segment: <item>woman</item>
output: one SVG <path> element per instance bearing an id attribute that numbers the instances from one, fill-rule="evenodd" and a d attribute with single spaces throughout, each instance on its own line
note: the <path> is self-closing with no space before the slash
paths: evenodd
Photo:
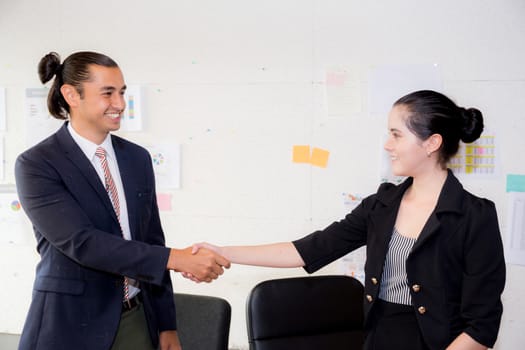
<path id="1" fill-rule="evenodd" d="M 505 267 L 501 240 L 495 207 L 491 201 L 477 197 L 467 192 L 446 166 L 449 159 L 457 152 L 460 140 L 468 143 L 477 140 L 483 129 L 482 113 L 475 108 L 466 109 L 459 107 L 447 97 L 434 91 L 417 91 L 401 98 L 394 105 L 389 115 L 388 126 L 389 136 L 383 148 L 390 154 L 393 174 L 409 177 L 399 186 L 387 183 L 381 185 L 376 193 L 364 199 L 360 205 L 342 220 L 293 242 L 254 246 L 237 246 L 217 247 L 205 243 L 196 245 L 194 251 L 201 247 L 211 248 L 234 263 L 275 267 L 303 267 L 311 273 L 363 245 L 367 245 L 367 261 L 365 265 L 365 349 L 486 349 L 493 346 L 496 340 L 502 312 L 501 296 L 505 280 Z"/>

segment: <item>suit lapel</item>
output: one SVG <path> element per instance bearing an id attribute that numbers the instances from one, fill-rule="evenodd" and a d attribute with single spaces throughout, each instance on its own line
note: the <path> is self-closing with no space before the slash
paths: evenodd
<path id="1" fill-rule="evenodd" d="M 117 218 L 113 207 L 109 197 L 95 169 L 80 148 L 72 138 L 67 129 L 67 121 L 56 133 L 60 146 L 64 152 L 65 157 L 76 167 L 78 168 L 80 174 L 74 176 L 83 176 L 93 189 L 98 195 L 103 204 L 118 224 L 118 218 Z"/>
<path id="2" fill-rule="evenodd" d="M 125 147 L 125 144 L 118 138 L 112 135 L 111 139 L 116 156 L 121 179 L 124 190 L 124 194 L 126 199 L 126 203 L 131 236 L 134 239 L 136 239 L 135 234 L 137 232 L 136 211 L 137 202 L 135 197 L 137 192 L 135 179 L 132 175 L 135 170 L 132 161 L 132 154 L 130 154 L 129 147 Z"/>

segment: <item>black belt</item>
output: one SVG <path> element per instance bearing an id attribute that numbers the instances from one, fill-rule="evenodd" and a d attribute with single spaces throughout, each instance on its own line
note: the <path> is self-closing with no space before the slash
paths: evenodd
<path id="1" fill-rule="evenodd" d="M 123 302 L 122 308 L 122 312 L 130 311 L 136 307 L 141 304 L 141 302 L 140 293 L 126 301 Z"/>

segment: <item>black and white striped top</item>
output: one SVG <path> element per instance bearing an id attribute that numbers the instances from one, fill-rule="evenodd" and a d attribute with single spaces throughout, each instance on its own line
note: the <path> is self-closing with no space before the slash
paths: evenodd
<path id="1" fill-rule="evenodd" d="M 400 234 L 395 227 L 390 241 L 382 276 L 379 294 L 379 298 L 388 302 L 407 305 L 411 305 L 412 303 L 406 272 L 406 260 L 417 238 L 412 238 L 406 237 Z"/>

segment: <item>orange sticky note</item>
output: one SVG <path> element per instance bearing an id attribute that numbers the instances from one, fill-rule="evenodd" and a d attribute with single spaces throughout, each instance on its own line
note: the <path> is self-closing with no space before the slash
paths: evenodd
<path id="1" fill-rule="evenodd" d="M 318 148 L 313 148 L 311 157 L 310 162 L 312 165 L 320 167 L 326 168 L 329 156 L 329 151 Z"/>
<path id="2" fill-rule="evenodd" d="M 293 162 L 296 163 L 310 163 L 310 146 L 308 145 L 294 145 L 293 148 Z"/>
<path id="3" fill-rule="evenodd" d="M 172 210 L 171 201 L 172 195 L 168 193 L 158 193 L 157 196 L 157 201 L 158 207 L 160 211 L 170 211 Z"/>

